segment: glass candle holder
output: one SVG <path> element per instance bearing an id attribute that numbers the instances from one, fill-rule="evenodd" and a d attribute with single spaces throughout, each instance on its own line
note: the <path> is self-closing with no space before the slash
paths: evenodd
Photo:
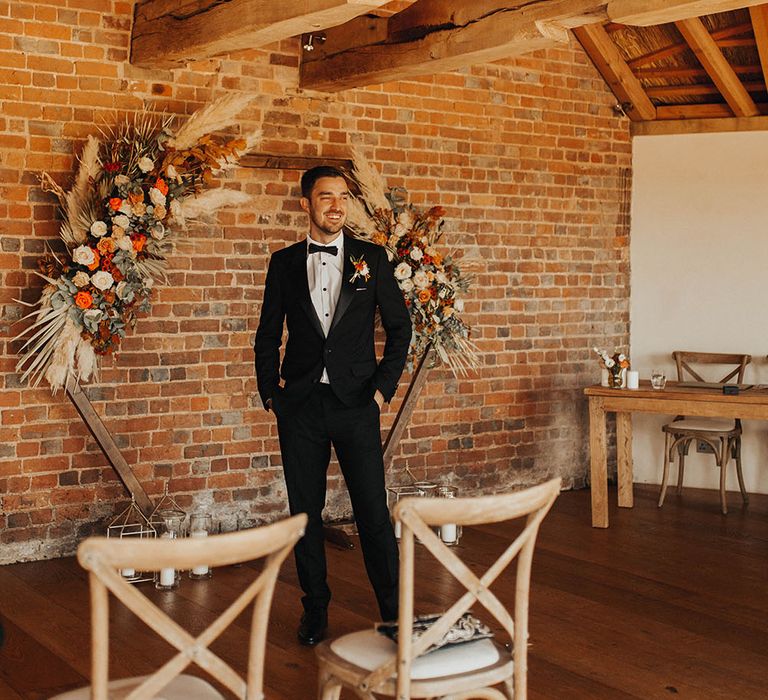
<path id="1" fill-rule="evenodd" d="M 448 545 L 453 546 L 458 544 L 462 533 L 462 529 L 460 525 L 453 523 L 444 523 L 439 528 L 439 534 L 442 541 Z M 440 486 L 436 491 L 435 496 L 439 498 L 456 498 L 458 491 L 457 487 L 452 486 Z"/>
<path id="2" fill-rule="evenodd" d="M 161 539 L 175 540 L 181 537 L 183 524 L 184 514 L 172 509 L 157 513 L 158 520 L 162 522 L 162 527 L 163 531 L 160 535 Z M 178 587 L 180 579 L 179 571 L 172 567 L 164 567 L 155 573 L 154 581 L 156 589 L 166 591 L 174 590 Z"/>
<path id="3" fill-rule="evenodd" d="M 420 497 L 424 494 L 414 485 L 408 486 L 400 486 L 387 488 L 387 504 L 391 514 L 396 504 L 401 498 L 410 497 Z M 399 540 L 402 532 L 402 527 L 400 522 L 394 522 L 395 537 Z"/>
<path id="4" fill-rule="evenodd" d="M 189 537 L 192 539 L 200 539 L 207 538 L 212 531 L 212 518 L 210 514 L 200 512 L 191 514 Z M 209 565 L 205 564 L 199 564 L 190 569 L 189 576 L 192 579 L 205 579 L 210 578 L 212 573 Z"/>

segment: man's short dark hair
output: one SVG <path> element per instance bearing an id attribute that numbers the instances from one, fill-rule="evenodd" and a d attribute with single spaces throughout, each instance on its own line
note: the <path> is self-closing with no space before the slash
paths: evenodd
<path id="1" fill-rule="evenodd" d="M 341 178 L 346 181 L 346 176 L 341 170 L 333 166 L 320 165 L 307 170 L 302 176 L 301 181 L 301 186 L 302 196 L 306 198 L 310 198 L 315 183 L 321 178 L 326 177 Z"/>

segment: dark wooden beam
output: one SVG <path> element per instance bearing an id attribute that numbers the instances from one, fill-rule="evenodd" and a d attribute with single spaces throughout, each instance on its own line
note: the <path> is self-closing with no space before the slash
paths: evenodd
<path id="1" fill-rule="evenodd" d="M 326 40 L 320 50 L 305 52 L 302 58 L 300 84 L 301 88 L 335 91 L 442 71 L 451 71 L 473 63 L 487 62 L 568 43 L 568 28 L 601 21 L 605 18 L 605 3 L 594 0 L 534 0 L 526 4 L 487 0 L 469 3 L 458 0 L 419 0 L 409 8 L 391 17 L 365 17 L 326 31 Z"/>
<path id="2" fill-rule="evenodd" d="M 346 22 L 354 17 L 385 4 L 387 0 L 281 0 L 277 2 L 265 2 L 257 0 L 146 0 L 136 5 L 131 40 L 131 64 L 147 68 L 172 68 L 191 60 L 198 60 L 243 49 L 258 47 L 307 32 L 313 32 Z"/>
<path id="3" fill-rule="evenodd" d="M 136 504 L 147 517 L 153 512 L 153 505 L 143 488 L 120 451 L 111 434 L 101 419 L 78 383 L 71 381 L 66 384 L 66 391 L 68 396 L 101 450 L 129 493 L 135 500 Z"/>

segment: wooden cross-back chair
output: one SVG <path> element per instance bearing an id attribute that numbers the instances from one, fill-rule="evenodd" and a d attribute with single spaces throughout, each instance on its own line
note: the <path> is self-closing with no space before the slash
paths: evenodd
<path id="1" fill-rule="evenodd" d="M 738 481 L 744 504 L 749 502 L 743 479 L 741 460 L 741 440 L 742 428 L 740 419 L 687 418 L 678 415 L 673 422 L 664 425 L 665 442 L 662 481 L 658 505 L 662 506 L 665 498 L 669 473 L 669 463 L 674 461 L 675 453 L 678 457 L 678 471 L 677 494 L 682 492 L 686 457 L 692 444 L 702 441 L 711 447 L 714 455 L 716 466 L 720 468 L 720 500 L 722 513 L 727 514 L 726 486 L 727 466 L 732 458 L 735 462 Z M 674 351 L 672 354 L 676 364 L 678 381 L 713 382 L 720 384 L 731 383 L 742 384 L 746 367 L 752 361 L 749 354 Z M 714 371 L 715 366 L 726 372 L 720 379 L 705 378 L 705 368 Z"/>
<path id="2" fill-rule="evenodd" d="M 397 644 L 374 630 L 355 632 L 318 646 L 320 699 L 337 700 L 343 687 L 351 689 L 358 697 L 373 700 L 380 695 L 404 700 L 419 698 L 510 700 L 526 700 L 529 589 L 532 559 L 539 526 L 560 492 L 560 479 L 555 479 L 522 491 L 500 495 L 463 498 L 407 498 L 398 502 L 393 515 L 401 525 L 399 634 Z M 412 640 L 415 578 L 414 537 L 418 538 L 439 564 L 466 589 L 425 633 Z M 430 527 L 445 524 L 473 525 L 523 519 L 523 529 L 482 576 L 475 575 L 458 555 L 462 548 L 453 549 L 446 546 Z M 456 621 L 476 603 L 484 609 L 473 613 L 479 618 L 491 616 L 503 629 L 510 645 L 504 646 L 504 640 L 481 639 L 422 653 L 444 636 Z M 499 576 L 513 561 L 517 562 L 513 615 L 490 588 Z M 493 686 L 504 686 L 505 693 Z M 424 575 L 435 576 L 434 569 Z"/>
<path id="3" fill-rule="evenodd" d="M 304 531 L 307 515 L 301 514 L 273 524 L 244 531 L 196 539 L 89 538 L 78 547 L 78 561 L 89 573 L 91 608 L 91 686 L 58 695 L 54 700 L 148 700 L 155 697 L 170 700 L 223 700 L 224 696 L 205 680 L 181 673 L 192 662 L 202 668 L 238 697 L 247 700 L 263 700 L 263 675 L 268 619 L 275 585 L 280 566 Z M 265 564 L 257 576 L 230 606 L 197 637 L 191 635 L 144 595 L 141 587 L 127 582 L 120 574 L 121 569 L 130 568 L 147 571 L 169 568 L 187 570 L 199 565 L 224 566 L 262 558 Z M 177 650 L 177 654 L 152 675 L 108 681 L 109 639 L 109 592 Z M 252 603 L 253 607 L 246 679 L 210 650 L 209 645 Z"/>

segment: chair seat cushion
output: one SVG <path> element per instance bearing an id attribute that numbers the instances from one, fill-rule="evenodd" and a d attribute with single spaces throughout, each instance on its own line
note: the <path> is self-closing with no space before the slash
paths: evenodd
<path id="1" fill-rule="evenodd" d="M 435 650 L 414 660 L 412 667 L 411 678 L 415 680 L 426 679 L 478 670 L 496 663 L 500 658 L 498 646 L 491 639 L 481 639 Z M 397 652 L 397 644 L 374 630 L 364 630 L 339 637 L 330 644 L 331 650 L 346 661 L 367 670 L 373 670 L 394 658 Z"/>
<path id="2" fill-rule="evenodd" d="M 224 696 L 203 679 L 184 674 L 177 677 L 155 696 L 155 700 L 225 700 Z M 112 681 L 108 684 L 110 700 L 117 700 L 125 697 L 148 676 L 141 676 Z M 90 685 L 76 690 L 69 691 L 51 698 L 51 700 L 90 700 Z"/>
<path id="3" fill-rule="evenodd" d="M 684 431 L 717 432 L 729 432 L 735 429 L 734 420 L 710 418 L 687 418 L 674 421 L 665 425 L 664 428 L 669 431 L 679 430 Z"/>

